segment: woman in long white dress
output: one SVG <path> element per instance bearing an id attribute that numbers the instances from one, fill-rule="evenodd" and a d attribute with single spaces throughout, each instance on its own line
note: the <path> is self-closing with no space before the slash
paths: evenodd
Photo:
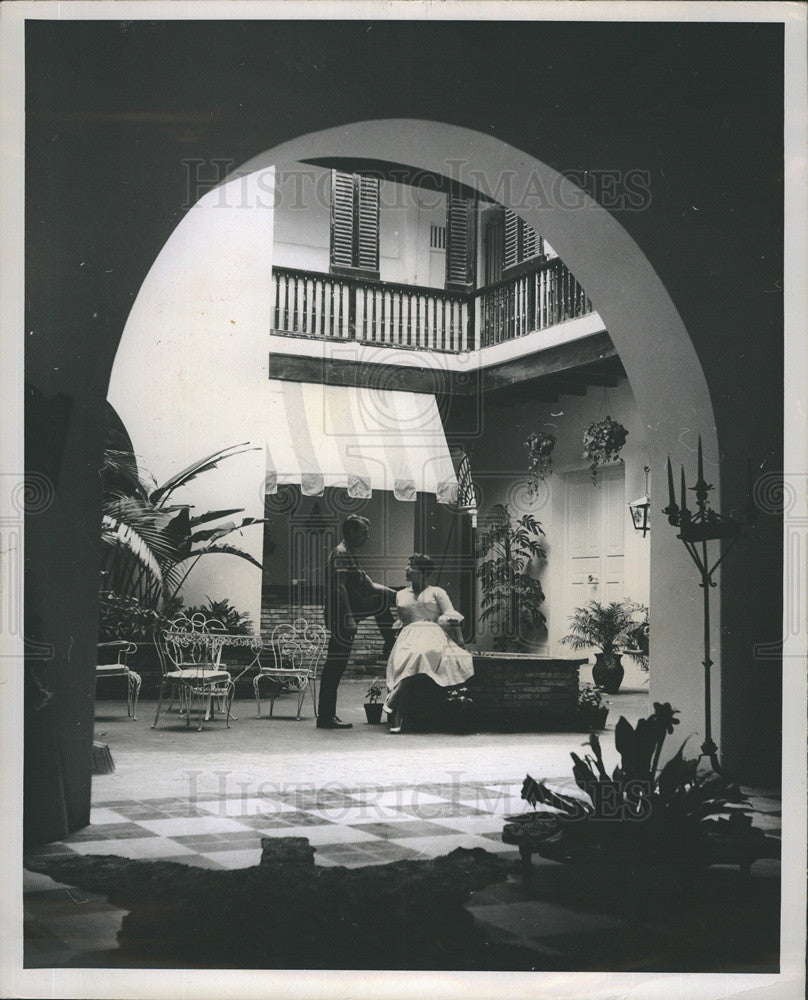
<path id="1" fill-rule="evenodd" d="M 402 628 L 388 659 L 386 680 L 388 693 L 384 708 L 390 716 L 391 732 L 401 732 L 403 692 L 407 679 L 419 675 L 426 675 L 442 688 L 462 684 L 474 674 L 472 655 L 463 647 L 460 626 L 464 617 L 454 609 L 446 591 L 439 587 L 429 585 L 427 580 L 435 565 L 428 556 L 417 554 L 410 557 L 405 575 L 410 585 L 397 592 L 395 614 Z"/>

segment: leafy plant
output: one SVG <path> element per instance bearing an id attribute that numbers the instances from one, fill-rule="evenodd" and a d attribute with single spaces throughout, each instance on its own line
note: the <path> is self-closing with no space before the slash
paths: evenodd
<path id="1" fill-rule="evenodd" d="M 459 687 L 446 689 L 446 700 L 449 705 L 465 708 L 473 706 L 473 699 L 467 687 L 464 685 Z"/>
<path id="2" fill-rule="evenodd" d="M 593 481 L 597 480 L 598 466 L 617 460 L 628 436 L 628 431 L 624 426 L 607 415 L 603 420 L 593 422 L 585 429 L 583 437 L 583 457 L 589 463 Z"/>
<path id="3" fill-rule="evenodd" d="M 546 560 L 546 552 L 538 536 L 544 535 L 541 525 L 531 514 L 525 514 L 512 524 L 507 505 L 496 504 L 482 526 L 478 543 L 477 556 L 479 561 L 477 573 L 482 589 L 480 621 L 494 620 L 500 631 L 494 640 L 503 643 L 515 638 L 523 628 L 545 631 L 546 619 L 540 608 L 545 598 L 541 584 L 531 573 L 532 566 Z"/>
<path id="4" fill-rule="evenodd" d="M 99 642 L 118 640 L 125 640 L 137 642 L 152 642 L 153 630 L 167 626 L 169 618 L 156 610 L 142 605 L 133 597 L 121 595 L 109 590 L 102 590 L 100 594 L 99 609 L 99 625 L 98 636 Z"/>
<path id="5" fill-rule="evenodd" d="M 369 686 L 366 692 L 365 696 L 367 704 L 374 704 L 378 702 L 385 691 L 385 687 L 380 679 L 374 679 Z"/>
<path id="6" fill-rule="evenodd" d="M 184 582 L 201 557 L 213 554 L 231 554 L 262 568 L 261 564 L 248 553 L 223 540 L 228 536 L 251 525 L 265 522 L 263 518 L 224 519 L 243 512 L 243 508 L 209 511 L 192 516 L 189 504 L 168 504 L 172 494 L 221 462 L 252 449 L 247 444 L 240 444 L 216 452 L 195 462 L 160 486 L 141 475 L 131 452 L 111 447 L 106 448 L 102 473 L 104 492 L 102 526 L 104 588 L 123 597 L 133 598 L 141 607 L 164 609 L 176 598 Z"/>
<path id="7" fill-rule="evenodd" d="M 542 821 L 541 834 L 547 840 L 536 850 L 567 860 L 602 849 L 629 862 L 650 858 L 664 864 L 676 860 L 704 863 L 723 860 L 746 864 L 770 852 L 763 833 L 751 826 L 750 804 L 737 786 L 713 771 L 699 772 L 697 759 L 684 758 L 685 739 L 674 756 L 659 770 L 659 763 L 665 739 L 680 722 L 670 704 L 654 703 L 654 712 L 633 727 L 622 716 L 615 729 L 615 748 L 621 760 L 610 774 L 606 768 L 597 734 L 591 734 L 585 745 L 592 751 L 582 757 L 572 752 L 574 782 L 585 797 L 560 794 L 527 775 L 521 795 L 529 804 L 551 806 L 557 814 Z"/>
<path id="8" fill-rule="evenodd" d="M 646 672 L 649 668 L 649 644 L 650 634 L 649 611 L 647 606 L 640 604 L 634 604 L 634 612 L 641 617 L 633 627 L 626 632 L 626 644 L 623 651 L 637 661 Z"/>
<path id="9" fill-rule="evenodd" d="M 608 706 L 610 704 L 603 691 L 599 686 L 586 683 L 581 689 L 579 693 L 578 706 L 579 711 L 595 711 Z"/>
<path id="10" fill-rule="evenodd" d="M 214 620 L 222 624 L 225 632 L 232 635 L 240 635 L 253 634 L 254 630 L 252 622 L 248 613 L 238 611 L 227 598 L 217 601 L 207 597 L 207 603 L 203 605 L 184 608 L 182 613 L 189 618 L 196 614 L 201 614 L 208 620 Z"/>
<path id="11" fill-rule="evenodd" d="M 607 655 L 613 654 L 616 648 L 627 642 L 629 631 L 637 625 L 635 618 L 637 605 L 629 601 L 613 602 L 604 605 L 591 600 L 583 607 L 576 608 L 570 619 L 571 625 L 570 632 L 560 640 L 576 650 L 597 646 Z"/>
<path id="12" fill-rule="evenodd" d="M 556 438 L 553 433 L 533 432 L 524 440 L 524 445 L 528 452 L 528 467 L 529 479 L 528 486 L 531 494 L 535 496 L 541 482 L 552 473 L 552 454 L 556 444 Z"/>

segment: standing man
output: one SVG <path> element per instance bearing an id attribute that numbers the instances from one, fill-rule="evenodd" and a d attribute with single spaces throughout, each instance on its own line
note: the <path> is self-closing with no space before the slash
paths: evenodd
<path id="1" fill-rule="evenodd" d="M 331 633 L 320 685 L 317 728 L 344 729 L 352 728 L 351 724 L 342 722 L 336 715 L 337 688 L 347 665 L 359 620 L 374 616 L 384 641 L 384 657 L 388 656 L 395 640 L 391 607 L 395 600 L 395 591 L 373 582 L 358 564 L 355 553 L 366 543 L 370 532 L 370 523 L 367 518 L 357 515 L 349 515 L 343 525 L 343 539 L 328 556 L 328 567 L 325 622 Z"/>

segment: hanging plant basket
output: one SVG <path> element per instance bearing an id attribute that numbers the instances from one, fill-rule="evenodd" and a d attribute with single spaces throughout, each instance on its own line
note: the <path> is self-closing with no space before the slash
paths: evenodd
<path id="1" fill-rule="evenodd" d="M 583 441 L 583 456 L 590 466 L 593 481 L 596 481 L 599 466 L 618 460 L 629 433 L 624 426 L 607 415 L 606 417 L 589 425 L 584 432 Z"/>
<path id="2" fill-rule="evenodd" d="M 552 472 L 552 454 L 556 444 L 556 437 L 553 433 L 533 432 L 524 440 L 524 445 L 528 453 L 528 470 L 529 478 L 528 487 L 531 493 L 535 494 L 538 490 L 540 483 L 546 479 Z"/>

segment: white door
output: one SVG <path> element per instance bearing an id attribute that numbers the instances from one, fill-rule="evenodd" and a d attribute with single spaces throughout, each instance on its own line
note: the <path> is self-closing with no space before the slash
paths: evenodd
<path id="1" fill-rule="evenodd" d="M 603 603 L 622 600 L 625 596 L 625 499 L 624 466 L 620 465 L 600 470 L 595 484 L 588 470 L 566 474 L 567 601 L 568 615 L 591 600 Z"/>
<path id="2" fill-rule="evenodd" d="M 436 288 L 443 288 L 445 284 L 446 252 L 446 205 L 445 196 L 435 192 L 425 192 L 417 202 L 417 271 L 414 282 L 418 284 Z"/>

